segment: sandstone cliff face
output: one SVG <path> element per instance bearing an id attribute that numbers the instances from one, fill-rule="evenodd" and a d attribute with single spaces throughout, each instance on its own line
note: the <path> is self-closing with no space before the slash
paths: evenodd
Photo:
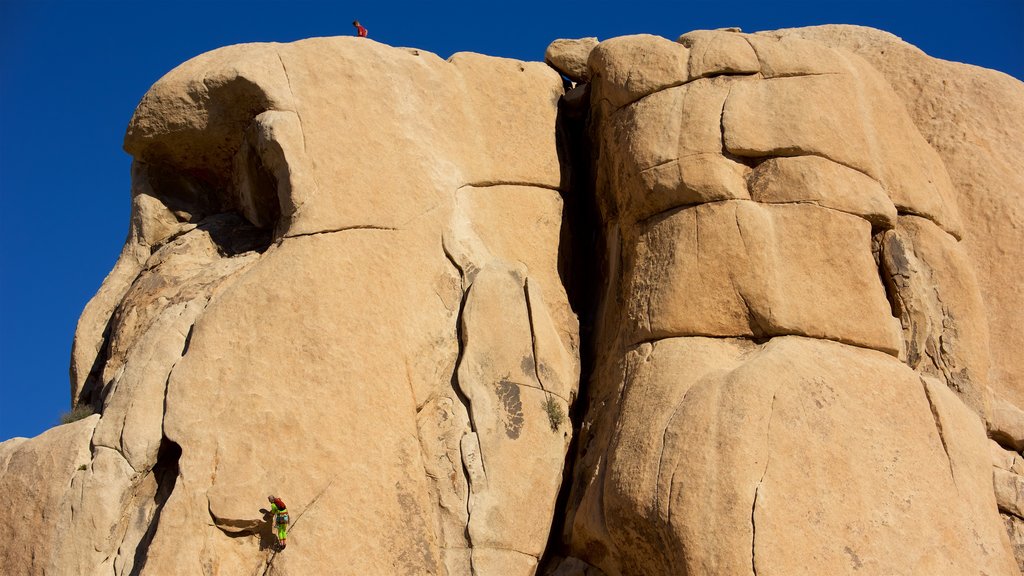
<path id="1" fill-rule="evenodd" d="M 72 356 L 72 398 L 101 414 L 30 439 L 0 443 L 0 490 L 31 505 L 4 512 L 6 524 L 32 527 L 0 545 L 10 565 L 27 574 L 813 574 L 1016 574 L 1024 552 L 1024 386 L 1019 358 L 1021 165 L 1024 125 L 994 120 L 990 100 L 1021 107 L 1024 86 L 997 73 L 934 60 L 884 33 L 849 26 L 750 34 L 695 30 L 675 42 L 648 35 L 556 42 L 541 65 L 463 53 L 448 59 L 350 37 L 227 47 L 188 61 L 156 83 L 136 109 L 124 145 L 133 156 L 131 229 L 121 258 L 81 317 Z M 277 553 L 262 505 L 269 492 L 285 497 L 293 519 L 287 551 Z M 567 94 L 557 70 L 577 83 Z"/>

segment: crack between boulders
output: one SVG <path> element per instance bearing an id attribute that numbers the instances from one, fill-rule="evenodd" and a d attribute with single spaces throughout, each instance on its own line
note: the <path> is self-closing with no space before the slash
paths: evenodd
<path id="1" fill-rule="evenodd" d="M 456 192 L 468 187 L 480 188 L 484 188 L 502 186 L 514 186 L 523 187 L 540 188 L 562 193 L 563 191 L 559 186 L 547 184 L 524 181 L 510 180 L 484 180 L 477 182 L 471 182 L 463 184 L 456 188 Z"/>
<path id="2" fill-rule="evenodd" d="M 608 112 L 608 115 L 614 114 L 626 107 L 637 103 L 649 97 L 664 91 L 683 86 L 694 82 L 722 77 L 750 77 L 758 75 L 760 72 L 742 72 L 722 72 L 718 73 L 713 73 L 694 78 L 689 78 L 660 87 L 653 91 L 638 97 L 619 106 L 614 106 L 610 100 L 606 97 L 601 97 L 598 101 L 603 101 L 608 103 L 611 108 Z"/>
<path id="3" fill-rule="evenodd" d="M 778 337 L 792 336 L 811 339 L 829 341 L 861 349 L 873 351 L 892 356 L 892 353 L 865 345 L 840 339 L 815 336 L 794 332 L 778 332 L 760 336 L 756 336 L 752 334 L 734 335 L 692 333 L 664 335 L 651 337 L 639 340 L 625 346 L 626 350 L 632 350 L 644 344 L 653 344 L 660 341 L 678 338 L 699 338 L 722 339 L 740 339 L 753 341 L 759 343 Z"/>
<path id="4" fill-rule="evenodd" d="M 906 206 L 896 206 L 898 216 L 921 218 L 935 225 L 943 233 L 951 238 L 958 243 L 963 241 L 952 234 L 931 216 L 914 211 L 912 207 Z"/>
<path id="5" fill-rule="evenodd" d="M 765 448 L 765 465 L 760 478 L 755 488 L 751 511 L 750 521 L 752 533 L 751 542 L 751 564 L 753 575 L 757 576 L 756 561 L 756 525 L 755 520 L 756 508 L 762 486 L 767 473 L 770 462 L 770 440 L 771 426 L 774 414 L 774 405 L 778 393 L 778 389 L 773 393 L 771 402 L 766 435 Z"/>
<path id="6" fill-rule="evenodd" d="M 336 233 L 355 230 L 395 231 L 400 231 L 399 228 L 375 225 L 355 225 L 333 229 L 329 229 L 312 232 L 299 233 L 284 235 L 279 242 L 283 242 L 285 239 Z"/>
<path id="7" fill-rule="evenodd" d="M 848 73 L 842 72 L 811 72 L 809 73 L 783 73 L 770 76 L 762 76 L 761 79 L 766 81 L 788 79 L 804 77 L 826 76 L 833 75 L 849 75 Z"/>
<path id="8" fill-rule="evenodd" d="M 715 152 L 691 152 L 693 153 L 682 154 L 670 159 L 659 162 L 638 170 L 639 175 L 651 170 L 675 163 L 677 163 L 681 160 L 701 156 L 720 156 L 720 154 Z"/>
<path id="9" fill-rule="evenodd" d="M 938 412 L 937 406 L 933 399 L 926 383 L 922 377 L 920 380 L 931 412 L 937 433 L 944 453 L 946 457 L 948 467 L 951 479 L 959 496 L 959 489 L 953 469 L 952 459 L 950 456 L 949 450 L 945 436 L 941 418 Z"/>
<path id="10" fill-rule="evenodd" d="M 512 548 L 490 545 L 476 547 L 477 549 L 484 550 L 497 550 L 511 552 L 530 557 L 535 560 L 539 560 L 539 556 L 535 555 Z"/>
<path id="11" fill-rule="evenodd" d="M 767 205 L 807 205 L 841 214 L 859 218 L 868 222 L 874 227 L 877 227 L 877 223 L 863 214 L 842 209 L 837 207 L 829 206 L 822 204 L 817 200 L 791 200 L 773 201 L 751 200 L 756 203 Z"/>

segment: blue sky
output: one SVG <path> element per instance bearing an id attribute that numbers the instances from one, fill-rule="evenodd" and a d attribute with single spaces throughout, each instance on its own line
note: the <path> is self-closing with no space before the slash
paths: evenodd
<path id="1" fill-rule="evenodd" d="M 463 50 L 537 61 L 554 38 L 652 33 L 672 38 L 692 29 L 737 26 L 749 31 L 829 23 L 863 24 L 888 30 L 937 57 L 994 68 L 1024 79 L 1024 0 L 840 1 L 628 2 L 539 2 L 356 2 L 207 0 L 203 1 L 62 1 L 0 0 L 0 347 L 0 441 L 16 436 L 33 436 L 56 424 L 69 405 L 68 363 L 75 324 L 79 314 L 117 258 L 128 225 L 130 157 L 120 149 L 124 130 L 139 99 L 162 74 L 189 58 L 219 46 L 252 41 L 288 41 L 308 37 L 352 34 L 351 20 L 359 18 L 377 41 L 429 50 L 444 56 Z"/>

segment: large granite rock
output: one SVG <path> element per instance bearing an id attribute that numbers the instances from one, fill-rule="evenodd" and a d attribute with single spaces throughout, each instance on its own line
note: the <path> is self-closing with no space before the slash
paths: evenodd
<path id="1" fill-rule="evenodd" d="M 979 285 L 960 241 L 971 229 L 959 217 L 957 195 L 940 156 L 930 147 L 884 78 L 862 58 L 803 38 L 748 37 L 732 31 L 699 31 L 681 36 L 689 61 L 684 75 L 661 40 L 640 36 L 601 43 L 592 53 L 592 127 L 597 201 L 605 240 L 601 306 L 596 320 L 595 355 L 565 531 L 571 554 L 611 574 L 1015 574 L 1018 568 L 997 508 L 1015 510 L 1014 484 L 1004 477 L 994 485 L 983 422 L 990 419 L 993 394 L 988 385 L 988 334 Z"/>
<path id="2" fill-rule="evenodd" d="M 124 142 L 133 162 L 130 231 L 118 262 L 80 318 L 72 353 L 72 402 L 100 413 L 33 438 L 0 443 L 0 489 L 11 501 L 0 522 L 17 530 L 0 545 L 6 570 L 19 574 L 434 574 L 438 575 L 881 574 L 1015 575 L 1024 563 L 1024 365 L 1020 360 L 1021 165 L 1021 84 L 1002 75 L 933 60 L 886 34 L 850 26 L 746 34 L 734 29 L 688 32 L 675 42 L 651 35 L 555 41 L 544 56 L 549 65 L 460 53 L 448 59 L 352 37 L 232 46 L 187 61 L 155 84 L 136 109 Z M 277 548 L 263 503 L 270 492 L 285 498 L 293 519 L 286 552 Z M 565 96 L 561 74 L 578 84 Z"/>
<path id="3" fill-rule="evenodd" d="M 932 58 L 895 36 L 879 30 L 855 26 L 822 26 L 765 33 L 770 36 L 807 40 L 853 52 L 871 64 L 888 82 L 922 135 L 940 157 L 957 192 L 956 203 L 967 226 L 961 243 L 982 290 L 992 361 L 989 385 L 1000 395 L 1018 406 L 1024 405 L 1024 365 L 1019 356 L 1024 347 L 1024 301 L 1020 287 L 1024 282 L 1024 193 L 1024 85 L 1016 79 L 994 70 Z"/>

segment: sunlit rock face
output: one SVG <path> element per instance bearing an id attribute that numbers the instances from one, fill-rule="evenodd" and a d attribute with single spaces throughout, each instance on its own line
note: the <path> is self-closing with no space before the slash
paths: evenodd
<path id="1" fill-rule="evenodd" d="M 1024 552 L 1024 429 L 1022 363 L 1011 352 L 1019 306 L 1024 114 L 997 124 L 992 101 L 1021 108 L 1024 86 L 997 73 L 934 60 L 878 30 L 822 27 L 753 34 L 729 30 L 689 32 L 675 42 L 650 35 L 557 41 L 546 51 L 547 66 L 460 52 L 449 59 L 352 37 L 226 47 L 185 62 L 154 85 L 137 108 L 124 143 L 133 156 L 130 233 L 118 262 L 80 319 L 70 366 L 73 402 L 96 407 L 100 415 L 0 446 L 0 490 L 21 505 L 0 513 L 6 525 L 22 526 L 0 549 L 18 574 L 317 574 L 556 575 L 761 574 L 1016 574 Z M 278 552 L 263 507 L 270 492 L 285 498 L 293 520 L 286 550 Z"/>
<path id="2" fill-rule="evenodd" d="M 981 289 L 961 239 L 967 235 L 948 170 L 883 76 L 861 57 L 792 35 L 700 31 L 685 34 L 676 42 L 645 35 L 604 40 L 589 55 L 591 133 L 595 149 L 595 190 L 605 242 L 602 308 L 597 317 L 596 354 L 567 524 L 572 553 L 612 574 L 835 574 L 1016 573 L 1005 530 L 999 524 L 983 421 L 990 417 L 988 330 Z"/>

